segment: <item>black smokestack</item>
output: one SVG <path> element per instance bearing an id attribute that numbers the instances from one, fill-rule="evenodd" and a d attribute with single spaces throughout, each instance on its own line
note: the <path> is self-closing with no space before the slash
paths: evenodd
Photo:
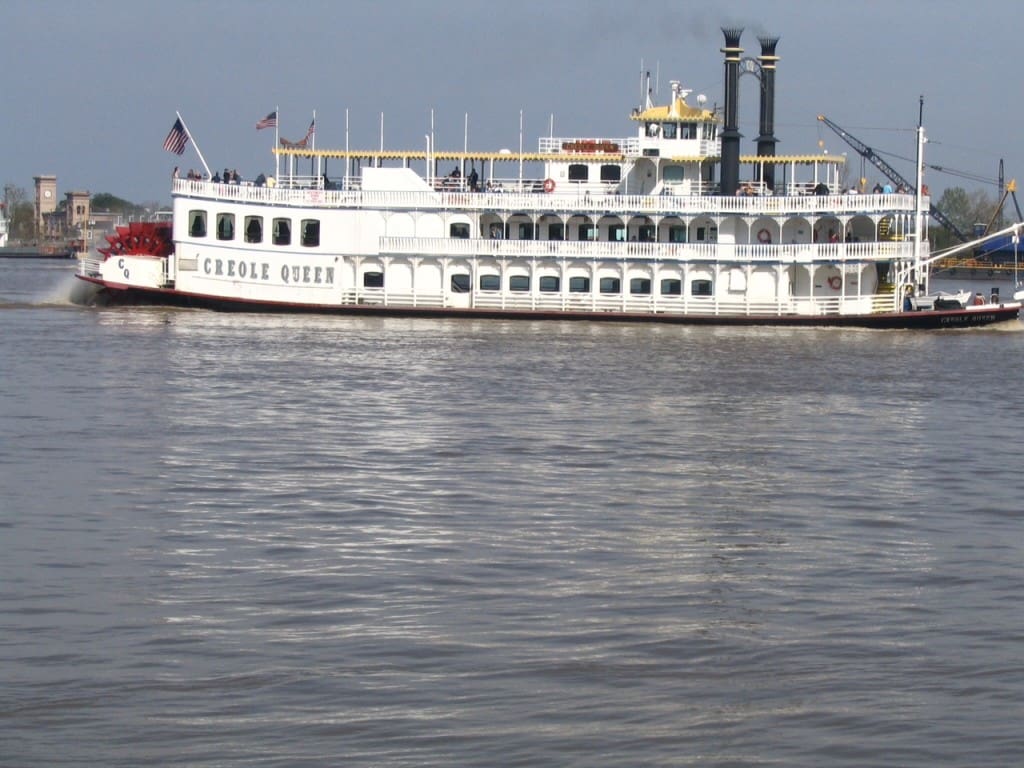
<path id="1" fill-rule="evenodd" d="M 757 141 L 757 156 L 774 157 L 777 140 L 774 135 L 775 79 L 778 58 L 775 53 L 779 38 L 763 36 L 758 38 L 761 48 L 759 59 L 761 70 L 761 92 L 759 134 Z M 774 190 L 775 180 L 775 164 L 763 164 L 763 181 L 768 188 Z"/>
<path id="2" fill-rule="evenodd" d="M 721 28 L 725 38 L 725 46 L 721 50 L 725 55 L 725 110 L 723 131 L 721 139 L 722 149 L 722 160 L 720 194 L 730 196 L 735 195 L 739 184 L 739 152 L 740 134 L 738 128 L 738 88 L 739 72 L 742 50 L 739 46 L 743 28 Z"/>

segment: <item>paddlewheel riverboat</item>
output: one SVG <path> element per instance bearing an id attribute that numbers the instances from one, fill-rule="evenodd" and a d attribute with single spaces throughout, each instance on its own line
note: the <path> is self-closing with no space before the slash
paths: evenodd
<path id="1" fill-rule="evenodd" d="M 877 327 L 961 327 L 1016 319 L 1021 304 L 989 300 L 977 305 L 958 299 L 928 300 L 927 198 L 914 192 L 853 194 L 841 185 L 844 157 L 825 154 L 776 155 L 774 130 L 775 38 L 762 37 L 757 59 L 743 59 L 739 29 L 725 29 L 725 111 L 711 110 L 675 81 L 668 104 L 645 103 L 631 110 L 632 135 L 625 137 L 544 137 L 533 152 L 439 151 L 429 141 L 422 151 L 318 150 L 279 142 L 274 152 L 292 169 L 250 184 L 179 178 L 173 181 L 173 223 L 138 223 L 122 228 L 96 256 L 82 260 L 80 277 L 101 287 L 100 296 L 111 301 L 169 303 L 220 309 L 656 321 L 690 323 L 845 325 Z M 760 77 L 761 119 L 756 154 L 741 157 L 737 115 L 740 70 Z M 344 162 L 345 175 L 333 181 L 320 171 L 328 160 Z M 311 158 L 317 172 L 303 177 L 292 172 L 298 158 Z"/>

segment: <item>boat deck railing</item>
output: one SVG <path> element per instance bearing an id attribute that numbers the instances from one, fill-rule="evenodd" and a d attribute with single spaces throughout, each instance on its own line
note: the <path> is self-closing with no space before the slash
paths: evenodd
<path id="1" fill-rule="evenodd" d="M 470 308 L 488 310 L 543 312 L 594 312 L 679 315 L 732 316 L 774 316 L 803 315 L 827 317 L 839 315 L 881 313 L 895 311 L 892 294 L 882 294 L 821 297 L 817 296 L 792 297 L 777 301 L 754 301 L 738 298 L 621 294 L 538 292 L 473 291 L 465 294 L 425 295 L 401 292 L 389 292 L 382 288 L 359 288 L 342 292 L 342 305 L 431 308 Z"/>
<path id="2" fill-rule="evenodd" d="M 408 255 L 503 258 L 604 260 L 621 261 L 651 260 L 735 262 L 824 263 L 905 260 L 913 259 L 913 244 L 906 242 L 875 242 L 778 245 L 746 244 L 587 241 L 473 239 L 404 237 L 385 237 L 380 239 L 379 250 L 382 255 Z"/>
<path id="3" fill-rule="evenodd" d="M 550 212 L 585 212 L 589 214 L 689 214 L 767 216 L 815 215 L 826 213 L 853 215 L 858 213 L 913 212 L 915 199 L 913 195 L 897 194 L 736 196 L 616 194 L 592 194 L 585 188 L 558 189 L 554 192 L 368 191 L 326 189 L 319 187 L 258 186 L 253 184 L 225 184 L 199 180 L 177 179 L 172 183 L 175 196 L 243 203 L 255 203 L 285 207 L 337 209 L 373 208 L 379 209 Z"/>

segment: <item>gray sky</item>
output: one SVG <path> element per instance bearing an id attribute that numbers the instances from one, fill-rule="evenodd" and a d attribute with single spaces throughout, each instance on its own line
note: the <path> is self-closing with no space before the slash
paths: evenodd
<path id="1" fill-rule="evenodd" d="M 0 5 L 0 110 L 0 182 L 31 188 L 33 174 L 56 174 L 60 193 L 75 189 L 112 193 L 136 202 L 168 201 L 171 168 L 202 167 L 191 146 L 181 159 L 161 149 L 178 109 L 212 169 L 237 168 L 246 179 L 273 168 L 273 130 L 255 131 L 255 122 L 279 106 L 282 137 L 301 140 L 316 109 L 318 148 L 344 148 L 346 108 L 352 148 L 377 148 L 381 112 L 388 147 L 420 150 L 433 111 L 437 149 L 462 149 L 465 114 L 469 114 L 469 149 L 518 148 L 520 109 L 524 116 L 524 147 L 533 150 L 553 115 L 555 136 L 619 136 L 635 133 L 628 112 L 640 102 L 642 66 L 657 78 L 663 103 L 671 78 L 721 104 L 723 75 L 721 26 L 743 26 L 745 55 L 757 56 L 757 34 L 779 35 L 776 119 L 779 154 L 809 153 L 823 148 L 851 155 L 851 179 L 861 176 L 861 160 L 815 117 L 821 112 L 879 151 L 907 178 L 913 178 L 912 157 L 919 96 L 924 95 L 928 162 L 994 180 L 1002 157 L 1008 178 L 1024 178 L 1023 108 L 1018 81 L 1024 7 L 1018 0 L 888 0 L 715 0 L 438 0 L 342 1 L 311 0 L 4 0 Z M 742 154 L 753 154 L 758 115 L 756 80 L 741 79 Z M 933 171 L 925 178 L 935 195 L 950 186 L 997 188 Z M 872 166 L 865 167 L 869 180 L 880 178 Z"/>

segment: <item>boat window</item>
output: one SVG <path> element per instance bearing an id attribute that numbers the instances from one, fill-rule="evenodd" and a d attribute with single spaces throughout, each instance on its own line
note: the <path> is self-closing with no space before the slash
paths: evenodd
<path id="1" fill-rule="evenodd" d="M 548 226 L 548 239 L 554 241 L 560 241 L 564 240 L 564 223 L 555 223 Z"/>
<path id="2" fill-rule="evenodd" d="M 683 123 L 681 126 L 681 131 L 680 138 L 689 140 L 697 138 L 697 123 Z"/>
<path id="3" fill-rule="evenodd" d="M 315 247 L 320 245 L 320 221 L 315 219 L 305 219 L 301 221 L 301 244 L 306 247 Z"/>
<path id="4" fill-rule="evenodd" d="M 684 180 L 685 172 L 684 166 L 680 165 L 668 165 L 663 168 L 662 177 L 664 182 L 669 183 L 679 183 Z"/>
<path id="5" fill-rule="evenodd" d="M 621 242 L 625 240 L 625 227 L 621 224 L 614 224 L 609 226 L 608 235 L 609 241 L 616 242 Z"/>
<path id="6" fill-rule="evenodd" d="M 450 226 L 450 237 L 457 239 L 468 239 L 470 236 L 470 231 L 469 224 L 465 223 L 452 223 Z"/>
<path id="7" fill-rule="evenodd" d="M 638 227 L 638 237 L 641 242 L 655 242 L 655 227 L 652 223 L 648 225 L 642 225 Z"/>
<path id="8" fill-rule="evenodd" d="M 592 224 L 580 224 L 578 230 L 578 240 L 582 241 L 593 240 L 597 240 L 597 232 L 596 227 Z"/>
<path id="9" fill-rule="evenodd" d="M 587 164 L 570 164 L 568 168 L 568 177 L 569 181 L 584 182 L 588 180 L 589 176 L 589 170 Z"/>
<path id="10" fill-rule="evenodd" d="M 228 213 L 219 213 L 217 216 L 217 239 L 222 240 L 234 240 L 235 219 L 234 214 Z"/>
<path id="11" fill-rule="evenodd" d="M 384 288 L 384 275 L 382 272 L 372 271 L 368 271 L 363 273 L 363 287 L 368 288 Z"/>
<path id="12" fill-rule="evenodd" d="M 245 223 L 244 238 L 246 243 L 261 243 L 263 238 L 263 218 L 259 216 L 245 216 Z"/>
<path id="13" fill-rule="evenodd" d="M 662 126 L 662 137 L 666 139 L 675 139 L 677 134 L 677 123 L 664 123 Z"/>
<path id="14" fill-rule="evenodd" d="M 273 221 L 273 234 L 272 239 L 274 245 L 289 245 L 291 241 L 290 232 L 290 219 L 282 218 L 275 218 Z"/>
<path id="15" fill-rule="evenodd" d="M 510 277 L 509 282 L 509 290 L 519 292 L 530 291 L 530 280 L 529 276 L 521 275 L 515 275 Z"/>
<path id="16" fill-rule="evenodd" d="M 577 276 L 575 277 L 571 277 L 569 281 L 569 291 L 572 293 L 590 293 L 591 290 L 590 277 Z"/>
<path id="17" fill-rule="evenodd" d="M 206 216 L 206 212 L 202 210 L 191 210 L 189 213 L 189 236 L 198 238 L 201 237 L 206 237 L 207 231 Z"/>
<path id="18" fill-rule="evenodd" d="M 519 240 L 530 240 L 534 239 L 534 225 L 531 223 L 519 223 Z"/>
<path id="19" fill-rule="evenodd" d="M 451 275 L 451 289 L 453 293 L 469 293 L 471 290 L 471 276 L 467 273 L 457 273 Z"/>
<path id="20" fill-rule="evenodd" d="M 682 292 L 681 289 L 681 280 L 677 279 L 663 279 L 661 282 L 661 294 L 665 296 L 680 296 Z"/>
<path id="21" fill-rule="evenodd" d="M 500 276 L 495 274 L 487 274 L 483 275 L 480 275 L 479 282 L 480 290 L 485 291 L 499 291 L 501 288 L 501 283 Z"/>
<path id="22" fill-rule="evenodd" d="M 669 226 L 668 233 L 668 238 L 671 243 L 686 243 L 686 227 L 679 225 Z"/>
<path id="23" fill-rule="evenodd" d="M 630 293 L 634 295 L 651 295 L 651 280 L 648 278 L 632 278 L 630 281 Z"/>
<path id="24" fill-rule="evenodd" d="M 600 293 L 607 294 L 616 294 L 621 292 L 621 282 L 619 278 L 615 277 L 605 277 L 600 279 L 599 288 Z"/>
<path id="25" fill-rule="evenodd" d="M 559 292 L 560 288 L 560 279 L 556 276 L 543 276 L 539 278 L 539 283 L 538 287 L 541 292 Z"/>
<path id="26" fill-rule="evenodd" d="M 619 165 L 605 164 L 600 167 L 600 180 L 606 182 L 618 182 L 621 178 L 621 169 Z"/>
<path id="27" fill-rule="evenodd" d="M 713 296 L 713 288 L 712 281 L 703 279 L 699 279 L 691 281 L 691 294 L 694 296 Z"/>

